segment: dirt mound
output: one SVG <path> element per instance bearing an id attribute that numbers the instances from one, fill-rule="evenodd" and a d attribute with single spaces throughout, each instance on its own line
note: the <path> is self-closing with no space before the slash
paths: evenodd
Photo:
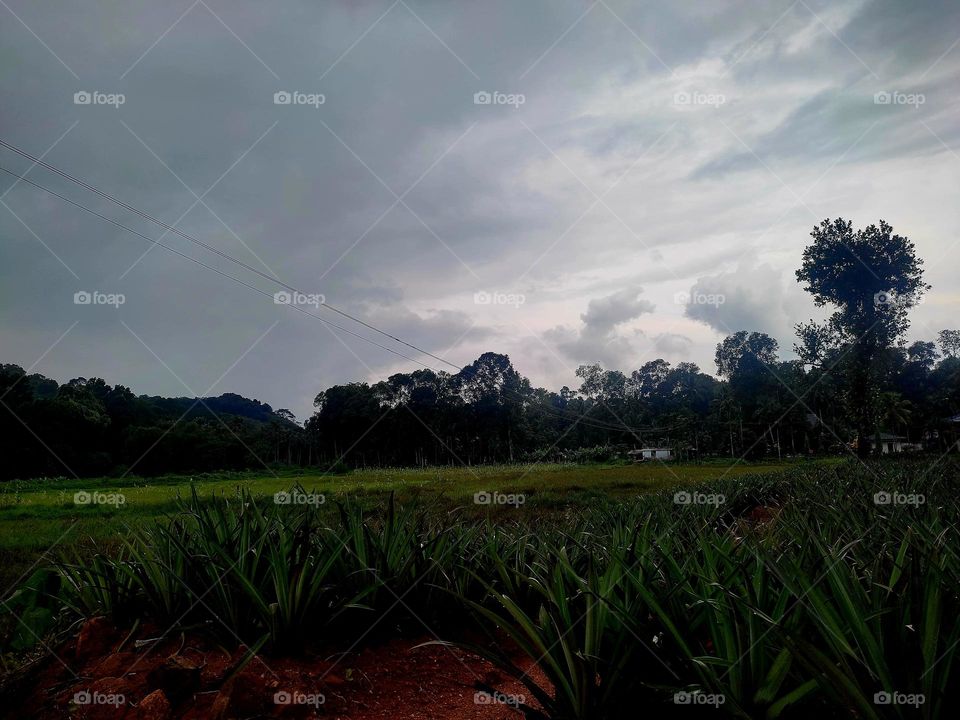
<path id="1" fill-rule="evenodd" d="M 86 720 L 228 720 L 232 718 L 338 718 L 342 720 L 441 720 L 520 718 L 513 705 L 523 702 L 538 707 L 527 689 L 478 656 L 448 646 L 421 645 L 435 638 L 399 639 L 349 652 L 278 658 L 253 655 L 243 646 L 227 650 L 203 635 L 179 634 L 162 637 L 159 628 L 144 627 L 133 639 L 102 619 L 88 620 L 77 637 L 63 646 L 33 675 L 18 701 L 18 718 L 27 713 L 35 720 L 50 720 L 68 717 Z M 530 675 L 546 687 L 542 674 L 534 666 Z M 517 657 L 516 664 L 527 668 L 529 662 Z"/>

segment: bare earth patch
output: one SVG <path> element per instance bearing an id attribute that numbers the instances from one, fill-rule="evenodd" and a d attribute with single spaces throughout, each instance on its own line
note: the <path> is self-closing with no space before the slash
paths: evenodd
<path id="1" fill-rule="evenodd" d="M 65 665 L 50 657 L 28 683 L 11 718 L 27 711 L 34 720 L 50 720 L 67 717 L 89 720 L 226 720 L 230 718 L 337 718 L 341 720 L 442 720 L 518 718 L 522 715 L 503 701 L 522 696 L 533 708 L 538 706 L 524 686 L 475 654 L 437 645 L 416 647 L 434 638 L 395 639 L 345 655 L 313 655 L 279 658 L 255 656 L 238 669 L 248 654 L 245 647 L 227 650 L 201 635 L 174 635 L 156 643 L 143 643 L 163 631 L 148 627 L 124 643 L 124 634 L 102 619 L 93 619 L 84 626 L 79 635 L 57 650 Z M 543 686 L 548 685 L 536 666 L 530 675 Z M 522 668 L 530 665 L 519 657 L 514 660 Z"/>

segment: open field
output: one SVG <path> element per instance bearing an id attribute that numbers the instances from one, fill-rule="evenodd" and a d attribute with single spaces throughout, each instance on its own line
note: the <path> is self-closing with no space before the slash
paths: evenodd
<path id="1" fill-rule="evenodd" d="M 465 504 L 472 506 L 474 493 L 484 491 L 525 494 L 525 504 L 520 508 L 492 508 L 496 511 L 528 513 L 615 497 L 622 498 L 683 484 L 738 477 L 748 473 L 775 472 L 791 467 L 792 463 L 735 463 L 720 461 L 704 464 L 564 465 L 510 465 L 416 469 L 357 470 L 345 475 L 315 475 L 282 471 L 274 475 L 235 473 L 149 478 L 52 479 L 8 482 L 0 485 L 0 587 L 9 588 L 52 546 L 52 556 L 77 549 L 86 550 L 92 545 L 114 544 L 122 533 L 175 510 L 177 498 L 189 496 L 193 486 L 201 498 L 234 497 L 242 490 L 259 499 L 299 485 L 306 491 L 324 494 L 326 509 L 334 513 L 336 501 L 354 500 L 366 505 L 382 504 L 392 492 L 401 500 L 415 498 L 435 501 L 447 508 Z M 76 505 L 73 494 L 83 491 L 122 494 L 124 505 Z M 479 505 L 473 510 L 482 514 L 490 509 Z"/>
<path id="2" fill-rule="evenodd" d="M 434 2 L 427 0 L 266 3 L 251 0 L 63 3 L 0 0 L 0 405 L 0 720 L 960 720 L 960 214 L 954 209 L 960 186 L 960 0 L 850 0 Z"/>
<path id="3" fill-rule="evenodd" d="M 484 468 L 447 498 L 422 474 L 317 478 L 341 503 L 278 506 L 268 494 L 280 480 L 247 478 L 236 503 L 231 484 L 226 501 L 198 494 L 174 502 L 176 480 L 154 482 L 154 515 L 173 501 L 177 512 L 155 524 L 146 508 L 124 547 L 40 574 L 8 603 L 5 628 L 24 647 L 46 638 L 33 666 L 10 675 L 4 689 L 14 706 L 26 702 L 39 720 L 75 713 L 77 692 L 124 697 L 118 709 L 88 717 L 139 718 L 149 705 L 176 717 L 270 717 L 285 713 L 277 691 L 312 701 L 293 717 L 395 718 L 398 705 L 415 720 L 526 717 L 531 720 L 620 720 L 645 707 L 652 717 L 857 718 L 954 717 L 960 703 L 954 691 L 960 671 L 960 559 L 955 550 L 960 512 L 960 467 L 954 459 L 916 458 L 862 462 L 850 460 L 736 469 L 686 466 L 665 479 L 662 467 L 541 468 L 550 485 L 537 485 L 516 468 Z M 477 507 L 468 498 L 478 489 L 531 493 L 521 507 Z M 64 509 L 34 487 L 37 516 Z"/>

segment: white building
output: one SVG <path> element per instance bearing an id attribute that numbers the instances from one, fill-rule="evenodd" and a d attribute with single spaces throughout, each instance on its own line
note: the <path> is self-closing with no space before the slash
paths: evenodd
<path id="1" fill-rule="evenodd" d="M 674 459 L 674 454 L 671 448 L 658 447 L 656 448 L 644 448 L 636 450 L 632 450 L 628 452 L 628 456 L 636 462 L 659 460 L 665 461 Z"/>
<path id="2" fill-rule="evenodd" d="M 908 443 L 906 437 L 888 433 L 879 433 L 880 449 L 881 454 L 899 453 L 910 450 L 917 450 L 923 447 L 916 443 Z M 877 447 L 877 435 L 871 435 L 870 438 L 871 451 L 875 451 Z"/>

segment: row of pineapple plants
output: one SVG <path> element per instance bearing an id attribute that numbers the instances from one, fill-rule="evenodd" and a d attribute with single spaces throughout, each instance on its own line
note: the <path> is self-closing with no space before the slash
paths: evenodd
<path id="1" fill-rule="evenodd" d="M 246 495 L 213 503 L 187 497 L 176 515 L 150 528 L 131 532 L 120 552 L 59 566 L 60 598 L 74 616 L 108 615 L 127 626 L 144 617 L 165 627 L 194 627 L 273 653 L 298 652 L 309 646 L 356 646 L 400 633 L 431 635 L 479 652 L 525 683 L 541 709 L 524 708 L 529 716 L 559 720 L 621 718 L 640 714 L 751 718 L 806 717 L 925 718 L 953 717 L 960 706 L 960 589 L 958 467 L 946 462 L 928 471 L 921 463 L 850 464 L 801 468 L 782 475 L 749 477 L 688 489 L 708 503 L 679 502 L 673 492 L 543 517 L 497 514 L 484 523 L 391 500 L 384 513 L 371 513 L 345 503 L 335 520 L 311 507 L 278 506 Z M 525 673 L 532 662 L 541 672 Z"/>

